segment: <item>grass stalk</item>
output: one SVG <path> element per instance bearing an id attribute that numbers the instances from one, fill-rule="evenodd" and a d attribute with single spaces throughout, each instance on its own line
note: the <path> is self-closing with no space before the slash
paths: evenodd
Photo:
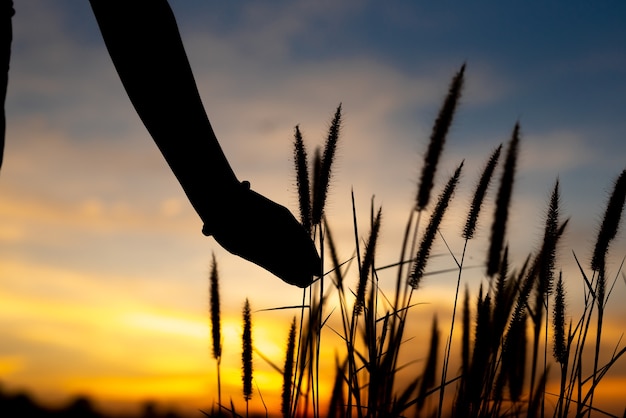
<path id="1" fill-rule="evenodd" d="M 546 366 L 548 323 L 548 301 L 553 289 L 554 273 L 554 268 L 556 256 L 557 242 L 563 230 L 559 228 L 559 202 L 560 198 L 559 189 L 559 181 L 557 179 L 551 196 L 546 218 L 544 232 L 544 236 L 541 249 L 537 257 L 537 282 L 535 290 L 535 298 L 534 311 L 531 315 L 534 327 L 533 344 L 533 356 L 531 365 L 530 394 L 534 393 L 535 376 L 538 360 L 538 348 L 542 326 L 544 326 L 543 319 L 543 313 L 545 308 L 546 315 L 544 339 L 544 368 L 543 375 L 547 373 Z M 540 397 L 540 401 L 543 406 L 545 399 L 543 393 Z M 543 408 L 541 408 L 542 414 L 543 418 Z"/>
<path id="2" fill-rule="evenodd" d="M 626 352 L 618 345 L 605 365 L 600 362 L 605 308 L 614 284 L 606 286 L 606 255 L 618 227 L 626 195 L 626 169 L 619 177 L 605 215 L 599 233 L 591 264 L 592 275 L 589 279 L 574 254 L 584 282 L 584 309 L 580 317 L 565 329 L 565 285 L 562 272 L 554 284 L 557 247 L 568 223 L 559 221 L 559 180 L 555 182 L 546 213 L 544 236 L 538 253 L 528 256 L 519 270 L 511 262 L 506 230 L 514 183 L 519 144 L 519 124 L 515 125 L 508 146 L 496 199 L 488 251 L 486 280 L 481 282 L 474 312 L 470 307 L 470 293 L 466 283 L 460 320 L 462 324 L 459 373 L 454 377 L 449 369 L 461 281 L 469 273 L 465 261 L 472 259 L 468 242 L 475 234 L 481 209 L 502 150 L 502 144 L 493 151 L 478 181 L 461 235 L 465 242 L 459 259 L 441 234 L 440 227 L 459 182 L 464 163 L 460 164 L 443 188 L 424 228 L 420 225 L 433 185 L 436 169 L 463 85 L 464 65 L 455 76 L 434 127 L 425 161 L 417 197 L 406 224 L 398 263 L 379 267 L 376 258 L 383 211 L 372 202 L 369 215 L 370 231 L 364 240 L 360 234 L 354 190 L 351 194 L 354 240 L 353 256 L 341 260 L 324 212 L 324 208 L 341 122 L 341 105 L 336 109 L 323 153 L 317 148 L 310 173 L 300 127 L 295 128 L 294 154 L 302 223 L 310 222 L 310 234 L 319 246 L 323 264 L 328 254 L 333 267 L 328 273 L 337 291 L 340 319 L 339 327 L 328 321 L 333 312 L 326 313 L 326 304 L 334 293 L 332 288 L 325 289 L 325 274 L 303 293 L 298 331 L 295 318 L 291 321 L 283 370 L 282 416 L 322 416 L 320 395 L 321 335 L 324 329 L 335 333 L 346 343 L 335 363 L 336 376 L 327 416 L 357 417 L 402 416 L 413 406 L 417 415 L 446 417 L 445 405 L 452 405 L 451 413 L 459 417 L 534 416 L 548 414 L 545 388 L 549 377 L 548 336 L 552 329 L 554 358 L 560 367 L 560 389 L 553 413 L 555 417 L 566 417 L 572 408 L 578 417 L 600 410 L 594 404 L 594 391 L 607 372 Z M 450 326 L 444 349 L 443 365 L 438 364 L 439 334 L 436 314 L 434 318 L 425 366 L 399 387 L 401 373 L 413 363 L 399 364 L 401 350 L 416 348 L 404 332 L 409 328 L 408 313 L 414 306 L 411 300 L 427 275 L 457 271 L 457 280 Z M 243 362 L 246 415 L 251 396 L 252 352 L 250 307 L 247 298 L 244 308 Z M 441 236 L 457 267 L 433 272 L 427 270 L 437 233 Z M 385 295 L 383 270 L 397 267 L 395 295 Z M 358 270 L 353 291 L 346 284 L 349 270 Z M 447 403 L 446 386 L 450 384 L 456 384 L 456 397 Z M 583 363 L 592 347 L 594 351 L 593 367 Z M 596 325 L 595 344 L 585 345 Z M 543 370 L 539 367 L 541 343 L 543 347 Z M 250 359 L 245 359 L 246 343 L 250 348 Z M 438 392 L 438 401 L 428 398 Z M 246 381 L 247 367 L 249 371 L 249 390 Z M 441 375 L 435 376 L 440 365 Z"/>
<path id="3" fill-rule="evenodd" d="M 435 383 L 439 341 L 439 334 L 437 318 L 435 315 L 433 319 L 429 349 L 423 372 L 422 373 L 422 377 L 418 394 L 416 406 L 418 414 L 420 413 L 424 405 L 429 390 L 433 387 Z"/>
<path id="4" fill-rule="evenodd" d="M 606 256 L 610 242 L 614 239 L 619 228 L 622 213 L 626 198 L 626 170 L 624 170 L 615 182 L 614 189 L 610 197 L 605 214 L 603 218 L 594 250 L 592 261 L 592 269 L 598 273 L 596 285 L 597 320 L 595 349 L 594 353 L 593 382 L 592 389 L 597 385 L 598 367 L 604 314 L 606 290 Z M 593 402 L 593 390 L 591 393 L 591 405 Z"/>
<path id="5" fill-rule="evenodd" d="M 477 184 L 463 231 L 462 236 L 465 239 L 462 253 L 458 267 L 458 271 L 454 302 L 451 321 L 450 330 L 448 337 L 441 376 L 441 386 L 439 399 L 438 418 L 442 416 L 447 374 L 453 335 L 460 284 L 468 241 L 473 238 L 477 225 L 479 214 L 500 155 L 502 146 L 500 145 L 491 155 L 485 167 Z"/>

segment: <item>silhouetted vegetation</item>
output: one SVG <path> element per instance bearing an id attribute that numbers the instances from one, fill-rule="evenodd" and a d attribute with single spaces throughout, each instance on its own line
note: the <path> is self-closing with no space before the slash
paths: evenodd
<path id="1" fill-rule="evenodd" d="M 463 240 L 462 249 L 452 249 L 439 228 L 459 186 L 465 162 L 461 162 L 441 191 L 434 207 L 428 206 L 437 168 L 464 83 L 465 64 L 453 77 L 448 94 L 435 122 L 423 164 L 416 201 L 410 211 L 397 263 L 377 265 L 376 249 L 384 218 L 383 210 L 371 203 L 368 235 L 360 237 L 353 195 L 354 256 L 341 260 L 323 209 L 330 180 L 332 157 L 339 138 L 342 106 L 338 106 L 330 127 L 323 158 L 319 147 L 309 165 L 306 148 L 299 127 L 295 129 L 294 154 L 302 222 L 320 248 L 326 273 L 303 292 L 295 358 L 293 354 L 293 322 L 286 351 L 283 378 L 282 416 L 388 417 L 405 416 L 503 417 L 534 416 L 613 416 L 594 403 L 594 394 L 609 369 L 626 353 L 626 347 L 618 340 L 612 353 L 601 356 L 603 314 L 613 287 L 622 273 L 621 266 L 609 276 L 605 260 L 619 225 L 626 195 L 626 170 L 618 177 L 601 224 L 588 271 L 574 254 L 569 263 L 576 263 L 584 286 L 582 314 L 568 312 L 567 288 L 572 279 L 557 270 L 557 248 L 570 219 L 561 220 L 560 183 L 557 178 L 546 208 L 542 244 L 519 264 L 510 259 L 509 245 L 517 240 L 507 234 L 521 140 L 520 123 L 515 123 L 505 153 L 495 199 L 487 254 L 471 257 L 484 260 L 484 270 L 468 270 L 465 263 L 488 189 L 498 167 L 502 145 L 497 146 L 488 159 L 476 187 L 463 229 L 457 233 Z M 415 309 L 413 298 L 425 281 L 440 273 L 458 273 L 451 321 L 445 345 L 440 344 L 440 321 L 434 316 L 430 339 L 414 340 L 406 333 L 409 312 Z M 324 328 L 337 335 L 345 344 L 337 359 L 335 384 L 328 402 L 321 402 L 319 387 L 320 347 Z M 468 274 L 478 275 L 481 284 L 473 301 L 467 285 L 463 298 L 461 317 L 460 368 L 451 372 L 449 367 L 460 284 Z M 452 265 L 443 271 L 428 270 L 434 241 L 442 240 Z M 426 352 L 422 366 L 401 379 L 399 373 L 413 367 L 416 361 L 400 364 L 400 353 L 415 353 L 419 349 Z M 397 269 L 394 295 L 382 290 L 379 275 L 387 269 Z M 548 374 L 551 362 L 559 366 L 559 393 L 547 393 Z M 346 277 L 352 268 L 357 279 L 351 284 Z M 223 412 L 233 413 L 234 405 L 221 407 Z M 429 214 L 429 222 L 422 226 L 422 215 Z M 268 414 L 278 415 L 277 407 Z M 329 279 L 333 286 L 324 286 Z"/>
<path id="2" fill-rule="evenodd" d="M 615 348 L 611 353 L 601 353 L 606 337 L 602 332 L 605 309 L 618 278 L 624 276 L 621 265 L 609 274 L 606 259 L 619 227 L 626 198 L 626 169 L 618 176 L 601 222 L 588 267 L 582 265 L 575 253 L 570 260 L 577 268 L 584 287 L 581 314 L 568 311 L 567 284 L 575 279 L 556 269 L 557 248 L 570 219 L 563 220 L 560 205 L 560 180 L 555 182 L 546 208 L 542 243 L 519 264 L 510 259 L 509 246 L 516 238 L 506 236 L 515 181 L 517 156 L 522 145 L 519 122 L 515 124 L 506 148 L 499 145 L 492 151 L 477 184 L 460 236 L 463 248 L 451 248 L 439 228 L 459 186 L 465 162 L 461 161 L 442 189 L 433 207 L 429 204 L 436 170 L 464 82 L 465 64 L 454 77 L 432 132 L 415 201 L 410 208 L 397 263 L 378 265 L 377 250 L 385 219 L 383 210 L 372 202 L 366 237 L 360 235 L 353 195 L 354 256 L 341 259 L 324 211 L 342 119 L 340 104 L 335 111 L 323 153 L 318 147 L 309 165 L 305 144 L 298 126 L 295 130 L 294 151 L 301 220 L 321 250 L 325 273 L 303 292 L 299 318 L 285 325 L 287 341 L 284 359 L 272 359 L 283 379 L 281 405 L 270 405 L 269 416 L 297 417 L 301 416 L 370 417 L 423 416 L 486 417 L 551 416 L 558 417 L 613 416 L 594 402 L 594 395 L 603 378 L 626 351 L 621 341 L 607 342 Z M 410 312 L 417 307 L 413 299 L 425 281 L 442 272 L 429 270 L 431 251 L 436 240 L 443 240 L 451 265 L 444 272 L 457 274 L 453 309 L 445 344 L 441 344 L 440 318 L 432 319 L 430 338 L 416 341 L 406 334 Z M 243 312 L 242 357 L 242 394 L 227 394 L 231 404 L 221 404 L 220 359 L 231 347 L 221 345 L 217 264 L 213 257 L 210 276 L 212 354 L 217 362 L 218 403 L 197 416 L 248 416 L 248 403 L 253 395 L 253 341 L 250 302 L 246 299 Z M 57 409 L 38 405 L 28 394 L 0 392 L 0 417 L 107 417 L 82 396 Z M 472 258 L 484 260 L 484 270 L 469 270 L 465 264 L 489 187 L 499 165 L 500 152 L 506 149 L 494 205 L 488 252 Z M 320 400 L 320 349 L 325 328 L 338 335 L 345 346 L 338 348 L 335 375 L 333 391 L 328 402 Z M 473 297 L 466 284 L 460 316 L 459 369 L 449 370 L 460 285 L 469 273 L 479 275 L 480 285 Z M 401 371 L 415 367 L 414 362 L 400 363 L 400 352 L 416 353 L 418 347 L 427 353 L 408 379 L 399 377 Z M 396 268 L 395 294 L 386 294 L 380 286 L 379 273 Z M 153 403 L 145 403 L 141 418 L 177 417 L 176 413 L 160 411 Z M 558 393 L 547 393 L 549 364 L 558 369 Z M 246 402 L 245 408 L 235 409 L 237 395 Z M 422 224 L 422 215 L 429 215 L 428 223 Z M 330 329 L 331 318 L 338 327 Z M 347 277 L 352 271 L 354 283 Z"/>
<path id="3" fill-rule="evenodd" d="M 140 413 L 136 415 L 124 414 L 108 414 L 99 410 L 94 405 L 93 401 L 87 397 L 83 396 L 78 396 L 69 401 L 64 405 L 53 407 L 37 402 L 30 394 L 21 391 L 13 393 L 2 390 L 0 385 L 0 417 L 7 418 L 187 418 L 175 412 L 161 409 L 155 402 L 145 402 L 142 407 Z M 198 416 L 199 414 L 191 415 Z"/>

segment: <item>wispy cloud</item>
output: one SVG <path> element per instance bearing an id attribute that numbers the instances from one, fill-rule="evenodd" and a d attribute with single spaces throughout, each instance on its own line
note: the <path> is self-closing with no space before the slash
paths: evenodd
<path id="1" fill-rule="evenodd" d="M 530 134 L 525 138 L 525 144 L 521 156 L 520 165 L 530 172 L 542 171 L 556 175 L 581 167 L 587 167 L 597 163 L 601 158 L 601 150 L 593 146 L 593 140 L 580 133 L 565 130 L 542 133 Z"/>

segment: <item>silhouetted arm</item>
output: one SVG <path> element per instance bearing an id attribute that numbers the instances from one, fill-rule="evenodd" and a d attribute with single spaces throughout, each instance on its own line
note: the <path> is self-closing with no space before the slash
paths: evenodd
<path id="1" fill-rule="evenodd" d="M 211 201 L 228 193 L 239 183 L 219 144 L 204 110 L 173 14 L 167 2 L 162 0 L 93 0 L 91 4 L 112 60 L 131 101 L 140 117 L 198 213 L 205 224 L 213 221 Z"/>
<path id="2" fill-rule="evenodd" d="M 307 233 L 287 209 L 251 190 L 248 182 L 239 183 L 224 155 L 209 122 L 200 98 L 173 14 L 166 0 L 90 0 L 106 45 L 117 71 L 133 105 L 204 223 L 203 234 L 211 235 L 226 249 L 269 270 L 286 282 L 303 287 L 310 284 L 314 275 L 320 275 L 321 264 L 314 245 Z"/>
<path id="3" fill-rule="evenodd" d="M 0 102 L 2 106 L 0 117 L 0 169 L 2 165 L 4 150 L 6 127 L 5 102 L 8 84 L 8 75 L 10 59 L 12 35 L 12 24 L 11 19 L 14 14 L 13 4 L 12 0 L 0 0 Z"/>

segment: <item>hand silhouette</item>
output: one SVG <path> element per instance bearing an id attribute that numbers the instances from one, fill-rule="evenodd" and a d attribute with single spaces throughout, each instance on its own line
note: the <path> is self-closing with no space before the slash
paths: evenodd
<path id="1" fill-rule="evenodd" d="M 289 284 L 305 287 L 311 284 L 315 276 L 321 275 L 321 263 L 314 245 L 309 236 L 288 209 L 251 190 L 248 182 L 242 182 L 238 190 L 226 201 L 220 205 L 220 213 L 216 215 L 218 220 L 210 225 L 206 224 L 202 231 L 206 235 L 212 235 L 219 244 L 230 252 L 250 261 L 268 270 Z"/>

